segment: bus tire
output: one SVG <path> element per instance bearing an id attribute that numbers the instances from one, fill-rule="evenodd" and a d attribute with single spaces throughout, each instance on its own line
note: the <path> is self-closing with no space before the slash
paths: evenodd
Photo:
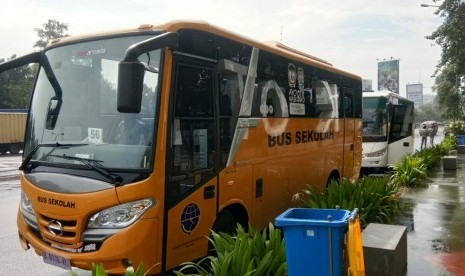
<path id="1" fill-rule="evenodd" d="M 223 210 L 223 211 L 219 213 L 217 218 L 212 228 L 213 231 L 217 233 L 223 232 L 232 235 L 236 233 L 237 221 L 233 214 L 230 210 Z"/>
<path id="2" fill-rule="evenodd" d="M 330 175 L 327 180 L 326 187 L 327 189 L 331 183 L 335 181 L 335 182 L 339 182 L 340 181 L 340 177 L 338 172 L 337 171 L 333 171 Z"/>
<path id="3" fill-rule="evenodd" d="M 223 211 L 219 213 L 215 222 L 212 228 L 212 231 L 218 234 L 221 233 L 225 233 L 231 235 L 231 236 L 236 234 L 237 232 L 236 228 L 237 226 L 237 221 L 233 214 L 230 210 L 223 210 Z M 214 246 L 212 242 L 213 238 L 212 234 L 211 232 L 209 239 L 210 237 L 210 240 L 208 244 L 208 255 L 211 256 L 215 256 L 218 254 L 217 253 Z"/>

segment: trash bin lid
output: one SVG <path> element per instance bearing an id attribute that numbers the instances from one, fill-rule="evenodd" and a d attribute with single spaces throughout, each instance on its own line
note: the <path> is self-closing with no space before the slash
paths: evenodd
<path id="1" fill-rule="evenodd" d="M 346 227 L 350 216 L 350 211 L 346 210 L 336 209 L 328 209 L 306 208 L 290 208 L 276 218 L 275 221 L 276 226 L 280 227 L 293 226 L 312 225 L 317 226 Z"/>

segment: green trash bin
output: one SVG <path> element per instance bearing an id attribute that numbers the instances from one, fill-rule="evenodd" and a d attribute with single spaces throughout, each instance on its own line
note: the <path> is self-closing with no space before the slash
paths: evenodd
<path id="1" fill-rule="evenodd" d="M 291 208 L 287 210 L 275 219 L 276 226 L 283 229 L 286 252 L 288 276 L 307 275 L 343 275 L 344 267 L 343 259 L 344 236 L 348 228 L 348 222 L 351 215 L 351 211 L 336 209 Z"/>

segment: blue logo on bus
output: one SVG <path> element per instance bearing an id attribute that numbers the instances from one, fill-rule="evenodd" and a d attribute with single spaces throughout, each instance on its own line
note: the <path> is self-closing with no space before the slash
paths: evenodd
<path id="1" fill-rule="evenodd" d="M 184 232 L 189 233 L 193 231 L 196 227 L 198 224 L 200 216 L 200 209 L 198 205 L 194 203 L 190 203 L 192 204 L 187 205 L 184 209 L 181 216 L 181 225 Z"/>

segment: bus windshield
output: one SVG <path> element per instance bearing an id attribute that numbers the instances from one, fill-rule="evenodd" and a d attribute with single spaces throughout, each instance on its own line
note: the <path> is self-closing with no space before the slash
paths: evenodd
<path id="1" fill-rule="evenodd" d="M 121 113 L 117 112 L 117 92 L 118 64 L 124 57 L 125 52 L 130 45 L 152 37 L 139 35 L 89 41 L 53 48 L 46 52 L 37 78 L 29 115 L 24 150 L 30 161 L 40 161 L 51 165 L 84 166 L 80 159 L 94 160 L 101 167 L 113 169 L 147 169 L 151 166 L 153 153 L 154 122 L 157 105 L 161 50 L 156 50 L 144 54 L 138 59 L 152 69 L 145 72 L 141 111 L 135 114 Z"/>
<path id="2" fill-rule="evenodd" d="M 388 123 L 388 118 L 386 110 L 387 102 L 387 98 L 363 98 L 363 142 L 378 142 L 387 141 L 387 132 L 388 128 L 387 121 Z"/>

